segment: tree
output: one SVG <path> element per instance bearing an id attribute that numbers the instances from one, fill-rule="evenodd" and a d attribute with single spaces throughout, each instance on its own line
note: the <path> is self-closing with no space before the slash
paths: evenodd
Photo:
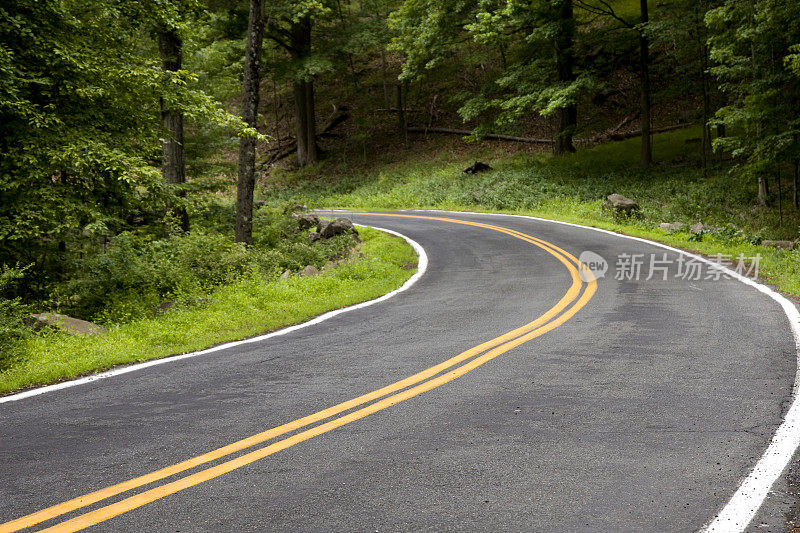
<path id="1" fill-rule="evenodd" d="M 316 52 L 313 46 L 313 30 L 316 22 L 330 22 L 333 12 L 331 1 L 302 0 L 304 1 L 282 1 L 270 3 L 267 10 L 267 24 L 266 37 L 289 55 L 289 64 L 283 64 L 275 70 L 285 70 L 292 82 L 295 111 L 295 128 L 297 148 L 297 161 L 300 167 L 316 163 L 319 159 L 319 150 L 317 144 L 314 80 L 316 76 L 331 69 L 332 65 L 329 56 L 334 50 Z"/>
<path id="2" fill-rule="evenodd" d="M 168 135 L 162 142 L 162 165 L 164 178 L 167 183 L 179 186 L 186 182 L 186 170 L 184 144 L 183 114 L 177 110 L 168 108 L 163 97 L 159 99 L 161 119 Z M 157 34 L 158 46 L 162 64 L 162 70 L 171 75 L 177 75 L 182 67 L 182 41 L 175 27 L 165 23 L 158 26 Z M 189 231 L 189 218 L 185 207 L 172 208 L 179 220 L 181 228 L 185 231 Z"/>
<path id="3" fill-rule="evenodd" d="M 796 104 L 800 99 L 800 78 L 796 69 L 796 47 L 800 40 L 800 4 L 775 0 L 726 0 L 722 5 L 707 12 L 706 19 L 710 32 L 710 57 L 714 64 L 710 70 L 721 82 L 721 88 L 729 102 L 717 111 L 714 121 L 725 126 L 726 136 L 715 139 L 714 147 L 730 152 L 736 160 L 735 175 L 757 182 L 759 203 L 766 204 L 768 200 L 768 180 L 770 175 L 780 175 L 782 166 L 793 166 L 798 157 L 797 139 L 800 132 L 800 111 Z"/>
<path id="4" fill-rule="evenodd" d="M 640 25 L 639 29 L 640 59 L 639 66 L 640 70 L 641 100 L 641 164 L 646 167 L 652 163 L 651 130 L 651 98 L 649 45 L 649 39 L 647 35 L 647 26 L 649 22 L 648 4 L 648 0 L 640 0 Z"/>
<path id="5" fill-rule="evenodd" d="M 565 84 L 574 83 L 573 64 L 573 54 L 572 50 L 575 30 L 575 24 L 572 0 L 559 0 L 555 7 L 558 12 L 557 25 L 558 29 L 555 41 L 557 73 L 558 82 Z M 572 139 L 577 125 L 577 104 L 573 101 L 558 109 L 559 125 L 554 150 L 555 156 L 575 151 Z"/>
<path id="6" fill-rule="evenodd" d="M 637 31 L 639 50 L 638 66 L 640 85 L 640 102 L 641 164 L 646 167 L 650 165 L 652 161 L 651 135 L 652 95 L 650 75 L 650 40 L 648 34 L 650 20 L 648 8 L 648 0 L 639 0 L 639 19 L 638 24 L 626 17 L 619 14 L 612 3 L 606 0 L 575 0 L 577 6 L 592 15 L 606 17 L 616 22 L 624 29 Z"/>
<path id="7" fill-rule="evenodd" d="M 245 124 L 254 129 L 257 125 L 260 79 L 261 55 L 264 27 L 264 0 L 251 0 L 247 36 L 242 97 L 242 118 Z M 235 237 L 237 242 L 243 242 L 248 244 L 252 243 L 252 225 L 253 199 L 255 183 L 256 138 L 249 136 L 244 136 L 240 138 L 238 172 Z"/>
<path id="8" fill-rule="evenodd" d="M 314 77 L 301 74 L 293 83 L 293 88 L 296 116 L 297 161 L 300 166 L 317 163 L 318 159 L 318 149 L 316 139 L 316 119 L 314 93 Z M 289 51 L 294 61 L 300 64 L 311 56 L 311 42 L 312 20 L 310 14 L 305 14 L 292 21 L 289 31 Z"/>
<path id="9" fill-rule="evenodd" d="M 464 121 L 479 121 L 473 135 L 478 138 L 492 130 L 512 128 L 532 113 L 544 116 L 556 115 L 558 123 L 553 150 L 558 154 L 574 151 L 573 138 L 577 125 L 577 105 L 580 95 L 591 88 L 594 82 L 589 72 L 581 70 L 577 75 L 574 51 L 576 31 L 572 0 L 553 0 L 493 2 L 406 0 L 391 17 L 390 24 L 399 33 L 393 42 L 393 48 L 402 51 L 406 58 L 401 78 L 409 80 L 416 79 L 437 68 L 469 39 L 478 46 L 483 57 L 493 54 L 501 56 L 497 66 L 488 70 L 487 80 L 479 91 L 466 98 L 459 112 Z"/>
<path id="10" fill-rule="evenodd" d="M 164 182 L 157 161 L 161 160 L 164 134 L 159 100 L 165 109 L 193 120 L 218 124 L 242 134 L 255 134 L 214 100 L 194 86 L 194 76 L 184 71 L 164 71 L 158 63 L 159 55 L 149 32 L 160 15 L 149 2 L 98 0 L 89 3 L 72 0 L 21 0 L 0 6 L 0 162 L 0 264 L 36 264 L 26 274 L 22 289 L 29 298 L 40 294 L 63 274 L 67 250 L 91 246 L 99 238 L 131 228 L 135 221 L 163 211 L 169 203 L 179 203 L 174 187 Z"/>

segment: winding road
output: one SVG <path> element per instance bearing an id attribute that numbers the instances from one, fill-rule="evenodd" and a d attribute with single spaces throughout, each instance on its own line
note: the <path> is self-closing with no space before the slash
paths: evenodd
<path id="1" fill-rule="evenodd" d="M 346 215 L 355 222 L 398 231 L 427 250 L 428 268 L 418 282 L 393 297 L 281 335 L 0 404 L 0 532 L 21 530 L 202 531 L 696 531 L 705 528 L 724 507 L 747 522 L 712 524 L 712 530 L 779 530 L 789 500 L 774 497 L 727 505 L 767 449 L 792 404 L 798 352 L 787 311 L 765 292 L 717 274 L 706 264 L 696 280 L 685 257 L 655 245 L 585 228 L 522 217 L 413 211 Z M 608 270 L 596 279 L 577 259 L 600 256 Z"/>

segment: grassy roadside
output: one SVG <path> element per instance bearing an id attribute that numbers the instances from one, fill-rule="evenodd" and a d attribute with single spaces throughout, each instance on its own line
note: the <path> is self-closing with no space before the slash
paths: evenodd
<path id="1" fill-rule="evenodd" d="M 655 165 L 644 171 L 638 163 L 640 144 L 638 139 L 606 144 L 559 159 L 544 154 L 524 153 L 508 156 L 496 145 L 484 144 L 467 153 L 440 149 L 433 157 L 381 164 L 370 168 L 349 168 L 334 164 L 323 165 L 306 171 L 278 173 L 264 192 L 266 198 L 277 199 L 294 198 L 314 207 L 354 209 L 446 209 L 531 215 L 606 229 L 649 239 L 703 254 L 750 258 L 760 254 L 760 276 L 784 292 L 800 297 L 800 251 L 788 251 L 760 245 L 761 239 L 792 239 L 797 238 L 800 214 L 790 206 L 784 205 L 782 224 L 776 208 L 755 206 L 756 185 L 733 178 L 722 164 L 715 164 L 706 174 L 701 170 L 697 127 L 654 136 Z M 643 207 L 643 218 L 619 220 L 600 209 L 604 199 L 610 193 L 619 193 L 634 199 Z M 474 176 L 460 172 L 477 159 L 488 162 L 494 169 Z M 670 233 L 660 228 L 660 222 L 677 222 L 686 224 L 687 231 Z M 715 228 L 698 235 L 687 230 L 698 221 Z"/>
<path id="2" fill-rule="evenodd" d="M 301 322 L 330 310 L 373 299 L 397 288 L 413 274 L 413 270 L 403 269 L 404 265 L 417 263 L 415 252 L 403 239 L 364 227 L 360 232 L 363 241 L 359 248 L 365 257 L 344 263 L 334 269 L 313 277 L 293 277 L 286 280 L 268 282 L 256 276 L 240 283 L 219 288 L 209 298 L 209 303 L 201 307 L 175 308 L 158 318 L 141 319 L 111 329 L 106 335 L 75 337 L 56 333 L 32 337 L 24 345 L 25 361 L 0 374 L 0 394 L 32 386 L 45 384 L 107 369 L 116 365 L 154 359 L 203 349 L 222 342 L 242 339 Z"/>

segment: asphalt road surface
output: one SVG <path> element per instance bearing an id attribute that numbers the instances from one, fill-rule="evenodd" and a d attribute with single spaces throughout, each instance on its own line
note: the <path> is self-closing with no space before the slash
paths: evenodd
<path id="1" fill-rule="evenodd" d="M 405 216 L 352 215 L 353 221 L 396 230 L 421 243 L 430 258 L 427 272 L 412 288 L 386 301 L 282 336 L 0 405 L 0 524 L 44 510 L 16 526 L 131 531 L 692 531 L 703 527 L 726 503 L 764 451 L 791 400 L 796 366 L 795 346 L 786 315 L 771 298 L 735 280 L 717 279 L 705 268 L 697 280 L 675 252 L 593 231 L 529 219 L 406 211 Z M 573 257 L 589 250 L 607 261 L 608 271 L 595 282 L 577 278 Z"/>

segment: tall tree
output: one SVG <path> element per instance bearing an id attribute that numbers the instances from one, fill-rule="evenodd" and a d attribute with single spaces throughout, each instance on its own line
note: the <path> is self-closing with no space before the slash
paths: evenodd
<path id="1" fill-rule="evenodd" d="M 167 137 L 162 140 L 162 166 L 164 178 L 167 183 L 179 186 L 186 182 L 186 172 L 184 140 L 183 113 L 179 110 L 172 108 L 166 104 L 165 99 L 160 97 L 160 112 L 162 122 L 167 132 Z M 170 75 L 176 76 L 182 67 L 182 41 L 176 28 L 167 24 L 160 24 L 157 30 L 157 37 L 162 69 Z M 185 231 L 189 231 L 189 216 L 184 206 L 172 208 L 179 221 L 181 228 Z"/>
<path id="2" fill-rule="evenodd" d="M 650 46 L 649 39 L 647 35 L 649 19 L 648 6 L 648 0 L 640 0 L 640 24 L 638 29 L 639 33 L 640 61 L 639 60 L 640 78 L 641 102 L 641 164 L 646 167 L 652 163 L 651 128 L 651 95 L 650 72 Z"/>
<path id="3" fill-rule="evenodd" d="M 580 95 L 594 84 L 591 74 L 577 67 L 574 53 L 576 25 L 573 13 L 573 0 L 499 1 L 468 1 L 406 0 L 391 17 L 391 25 L 399 33 L 392 45 L 406 56 L 402 78 L 415 79 L 436 68 L 472 40 L 476 49 L 469 52 L 477 57 L 500 56 L 498 61 L 481 61 L 494 66 L 486 69 L 485 82 L 481 88 L 466 97 L 459 113 L 464 120 L 478 122 L 473 135 L 478 138 L 494 130 L 512 128 L 531 115 L 556 116 L 557 128 L 554 137 L 554 153 L 561 154 L 574 151 L 573 140 L 577 124 L 577 103 Z"/>
<path id="4" fill-rule="evenodd" d="M 559 0 L 556 6 L 558 31 L 555 41 L 557 72 L 558 82 L 565 85 L 572 83 L 575 79 L 573 71 L 573 44 L 575 29 L 574 13 L 572 0 Z M 560 155 L 574 151 L 573 138 L 577 124 L 577 104 L 573 101 L 558 109 L 558 130 L 554 147 L 554 155 Z"/>
<path id="5" fill-rule="evenodd" d="M 318 162 L 318 149 L 316 139 L 316 118 L 314 92 L 314 76 L 301 73 L 293 82 L 293 90 L 296 114 L 297 161 L 300 167 Z M 310 14 L 306 14 L 291 23 L 289 31 L 289 51 L 293 59 L 297 64 L 301 64 L 311 56 L 312 20 Z"/>
<path id="6" fill-rule="evenodd" d="M 335 56 L 347 56 L 342 47 L 333 42 L 331 36 L 341 31 L 340 22 L 344 15 L 336 17 L 337 12 L 342 13 L 338 0 L 279 0 L 270 3 L 267 8 L 267 29 L 265 35 L 280 50 L 288 56 L 288 61 L 278 62 L 274 71 L 280 71 L 291 82 L 295 109 L 295 128 L 297 151 L 297 163 L 301 166 L 317 163 L 320 153 L 317 142 L 315 90 L 315 80 L 320 74 L 334 70 Z M 326 41 L 323 46 L 316 46 L 314 41 Z"/>
<path id="7" fill-rule="evenodd" d="M 710 55 L 714 64 L 710 71 L 720 79 L 722 88 L 727 98 L 727 104 L 717 111 L 715 121 L 725 125 L 726 136 L 715 139 L 715 147 L 729 151 L 737 161 L 734 173 L 757 184 L 759 203 L 766 204 L 768 200 L 770 176 L 777 176 L 783 166 L 793 165 L 798 153 L 797 138 L 800 133 L 800 110 L 796 104 L 800 99 L 800 73 L 796 69 L 797 46 L 800 41 L 800 3 L 777 0 L 726 0 L 722 5 L 707 12 L 706 19 L 710 32 Z"/>
<path id="8" fill-rule="evenodd" d="M 652 93 L 650 75 L 650 40 L 648 35 L 650 20 L 648 6 L 648 0 L 640 0 L 639 7 L 639 19 L 637 24 L 630 15 L 624 16 L 618 13 L 613 3 L 606 0 L 575 0 L 577 6 L 591 15 L 605 17 L 619 24 L 623 29 L 632 30 L 637 33 L 639 46 L 638 69 L 640 85 L 640 102 L 641 162 L 643 166 L 648 166 L 652 161 L 651 133 L 652 113 Z"/>
<path id="9" fill-rule="evenodd" d="M 250 0 L 250 6 L 246 44 L 242 98 L 242 119 L 247 126 L 256 130 L 260 92 L 261 56 L 264 28 L 264 16 L 265 0 Z M 256 138 L 251 136 L 242 136 L 240 140 L 238 168 L 235 237 L 236 241 L 251 244 L 252 236 L 253 201 L 255 182 Z"/>

